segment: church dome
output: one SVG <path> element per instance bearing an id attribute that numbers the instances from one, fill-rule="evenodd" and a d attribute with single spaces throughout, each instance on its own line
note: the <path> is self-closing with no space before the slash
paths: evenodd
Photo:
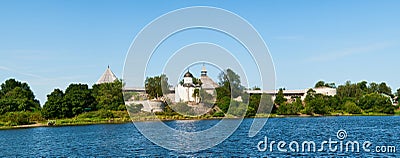
<path id="1" fill-rule="evenodd" d="M 193 76 L 189 71 L 185 73 L 184 77 L 193 77 Z"/>

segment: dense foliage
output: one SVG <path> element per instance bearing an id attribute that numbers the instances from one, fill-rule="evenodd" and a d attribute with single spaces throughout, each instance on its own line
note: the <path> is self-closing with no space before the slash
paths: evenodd
<path id="1" fill-rule="evenodd" d="M 36 111 L 41 109 L 40 106 L 39 101 L 35 99 L 35 97 L 33 91 L 32 91 L 27 83 L 23 83 L 14 79 L 7 79 L 4 84 L 3 82 L 1 85 L 0 94 L 0 114 L 4 114 L 8 112 L 25 111 Z"/>
<path id="2" fill-rule="evenodd" d="M 241 85 L 240 76 L 230 69 L 227 69 L 226 72 L 222 73 L 220 73 L 218 77 L 219 79 L 219 88 L 217 88 L 218 96 L 220 98 L 227 96 L 234 98 L 244 95 L 243 94 L 244 87 Z"/>
<path id="3" fill-rule="evenodd" d="M 149 99 L 157 99 L 163 96 L 164 93 L 168 93 L 169 92 L 169 88 L 168 79 L 165 74 L 161 74 L 163 75 L 151 77 L 147 77 L 145 81 L 145 88 L 146 94 L 147 94 Z"/>
<path id="4" fill-rule="evenodd" d="M 287 100 L 288 99 L 284 98 L 283 90 L 281 87 L 278 92 L 274 101 L 275 104 L 279 106 L 285 103 Z"/>
<path id="5" fill-rule="evenodd" d="M 219 74 L 219 86 L 220 87 L 216 88 L 217 94 L 216 105 L 220 108 L 222 112 L 226 114 L 230 114 L 236 116 L 244 116 L 248 117 L 255 116 L 258 111 L 262 113 L 270 113 L 272 108 L 273 104 L 272 97 L 268 95 L 264 94 L 250 94 L 244 93 L 244 87 L 241 85 L 240 76 L 230 69 L 227 69 L 226 72 Z M 253 90 L 261 90 L 255 87 Z"/>
<path id="6" fill-rule="evenodd" d="M 373 82 L 369 84 L 365 81 L 362 81 L 358 83 L 352 83 L 348 80 L 345 85 L 338 86 L 336 96 L 326 96 L 319 94 L 315 94 L 315 91 L 310 90 L 305 100 L 305 112 L 308 114 L 328 114 L 336 112 L 343 113 L 355 114 L 368 113 L 378 113 L 393 114 L 395 109 L 399 107 L 394 107 L 391 101 L 393 96 L 391 89 L 387 84 L 383 82 L 379 84 Z M 319 81 L 316 85 L 316 87 L 324 84 L 324 81 Z"/>
<path id="7" fill-rule="evenodd" d="M 270 96 L 263 94 L 253 94 L 249 95 L 244 93 L 244 89 L 240 82 L 240 76 L 229 69 L 224 73 L 220 73 L 220 87 L 216 88 L 217 97 L 215 98 L 201 89 L 197 91 L 194 95 L 206 103 L 212 104 L 215 100 L 213 111 L 210 116 L 218 117 L 222 117 L 227 115 L 251 117 L 256 115 L 257 111 L 264 113 L 269 113 L 272 108 L 272 113 L 284 115 L 311 114 L 309 115 L 320 114 L 325 115 L 342 113 L 343 114 L 368 114 L 372 113 L 385 114 L 394 114 L 398 106 L 394 106 L 395 98 L 399 99 L 400 87 L 394 95 L 391 88 L 385 83 L 368 83 L 364 81 L 357 83 L 346 82 L 344 85 L 338 85 L 336 96 L 329 96 L 318 94 L 312 89 L 309 90 L 306 97 L 303 102 L 300 98 L 286 99 L 283 93 L 283 89 L 279 89 L 276 99 L 273 102 Z M 46 119 L 55 119 L 76 117 L 89 118 L 115 118 L 115 113 L 110 110 L 125 110 L 124 99 L 122 93 L 122 83 L 119 79 L 113 83 L 94 84 L 92 88 L 85 84 L 71 84 L 66 88 L 65 92 L 59 89 L 54 89 L 54 91 L 47 95 L 47 100 L 41 109 L 38 99 L 36 100 L 33 92 L 27 83 L 23 83 L 14 79 L 9 79 L 0 85 L 0 125 L 15 125 L 28 124 Z M 165 75 L 147 78 L 146 83 L 146 92 L 150 95 L 149 98 L 157 98 L 163 95 L 161 91 L 169 89 L 168 80 Z M 334 83 L 326 83 L 320 80 L 314 87 L 336 87 Z M 139 113 L 143 107 L 140 103 L 128 109 L 130 112 Z M 167 106 L 164 112 L 160 113 L 167 115 L 178 115 L 171 108 Z M 175 107 L 181 111 L 187 111 L 187 105 L 180 104 Z M 254 90 L 259 90 L 259 88 L 254 88 Z"/>
<path id="8" fill-rule="evenodd" d="M 281 104 L 277 110 L 277 114 L 286 115 L 295 115 L 300 114 L 301 110 L 305 109 L 304 108 L 302 102 L 300 98 L 296 98 L 296 101 L 292 103 L 288 103 L 288 102 Z"/>
<path id="9" fill-rule="evenodd" d="M 336 87 L 335 83 L 326 83 L 323 81 L 319 81 L 315 84 L 314 88 L 328 87 L 329 88 L 336 88 Z"/>
<path id="10" fill-rule="evenodd" d="M 88 85 L 84 84 L 71 84 L 66 88 L 65 95 L 60 89 L 55 89 L 52 93 L 47 96 L 47 101 L 43 107 L 42 113 L 45 118 L 68 118 L 76 116 L 84 112 L 100 110 L 126 110 L 124 103 L 122 91 L 122 81 L 117 80 L 112 83 L 95 84 L 92 89 L 88 89 Z"/>
<path id="11" fill-rule="evenodd" d="M 67 106 L 66 108 L 64 102 L 64 93 L 59 89 L 55 89 L 51 94 L 47 95 L 47 101 L 44 105 L 42 111 L 42 113 L 45 118 L 62 118 L 67 117 L 66 113 L 67 114 L 69 110 Z"/>
<path id="12" fill-rule="evenodd" d="M 92 94 L 94 97 L 97 103 L 96 109 L 117 110 L 125 110 L 124 100 L 122 92 L 122 88 L 123 84 L 120 80 L 116 80 L 115 82 L 111 83 L 107 83 L 97 84 L 93 85 L 92 89 Z"/>

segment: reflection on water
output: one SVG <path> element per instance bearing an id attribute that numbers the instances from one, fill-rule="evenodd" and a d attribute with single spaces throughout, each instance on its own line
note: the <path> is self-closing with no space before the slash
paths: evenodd
<path id="1" fill-rule="evenodd" d="M 396 116 L 384 117 L 379 116 L 373 117 L 333 117 L 299 118 L 270 118 L 262 131 L 252 138 L 248 138 L 248 131 L 253 119 L 246 119 L 234 134 L 222 143 L 212 148 L 195 153 L 180 153 L 162 148 L 151 142 L 141 135 L 132 123 L 124 124 L 116 124 L 58 127 L 44 127 L 24 129 L 0 130 L 0 157 L 7 157 L 11 156 L 24 157 L 36 157 L 43 156 L 47 157 L 66 156 L 76 157 L 89 156 L 96 156 L 100 157 L 105 156 L 152 156 L 186 156 L 188 157 L 199 156 L 205 157 L 210 156 L 241 156 L 246 157 L 251 156 L 258 157 L 262 156 L 281 157 L 300 156 L 313 157 L 317 156 L 332 157 L 342 156 L 359 157 L 400 157 L 399 152 L 391 153 L 376 153 L 372 152 L 368 153 L 362 152 L 358 153 L 346 152 L 296 153 L 287 152 L 269 151 L 261 152 L 257 150 L 257 143 L 262 140 L 266 136 L 272 140 L 289 142 L 311 140 L 318 142 L 332 138 L 336 138 L 336 133 L 339 129 L 343 129 L 347 131 L 348 136 L 345 140 L 371 141 L 374 146 L 379 145 L 395 145 L 396 149 L 400 149 L 400 137 L 399 133 L 400 129 L 400 117 Z M 164 123 L 175 129 L 190 132 L 207 130 L 216 124 L 221 120 L 204 120 L 188 121 L 165 121 Z M 188 146 L 189 142 L 170 142 L 174 145 L 183 147 Z M 190 140 L 192 135 L 184 135 L 185 139 Z M 152 122 L 143 122 L 143 124 L 152 126 Z M 159 131 L 157 135 L 163 135 L 165 131 Z"/>

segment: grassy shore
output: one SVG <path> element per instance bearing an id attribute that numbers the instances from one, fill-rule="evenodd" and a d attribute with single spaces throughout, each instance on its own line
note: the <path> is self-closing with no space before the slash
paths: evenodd
<path id="1" fill-rule="evenodd" d="M 90 112 L 79 115 L 73 118 L 69 118 L 50 120 L 35 121 L 30 124 L 24 125 L 11 125 L 0 121 L 0 129 L 30 128 L 37 127 L 49 127 L 48 122 L 53 121 L 55 125 L 50 125 L 55 127 L 60 126 L 76 126 L 81 125 L 104 124 L 111 124 L 128 123 L 133 121 L 138 122 L 145 121 L 164 120 L 162 121 L 175 120 L 196 120 L 219 119 L 223 117 L 214 117 L 210 115 L 205 115 L 193 117 L 188 116 L 176 115 L 154 115 L 147 113 L 139 113 L 134 116 L 130 117 L 127 111 L 108 111 L 107 115 L 112 116 L 110 117 L 98 116 L 98 112 Z M 297 115 L 289 115 L 267 114 L 258 114 L 253 118 L 273 118 L 296 117 L 312 117 L 335 116 L 396 116 L 400 115 L 400 110 L 396 110 L 394 115 L 379 113 L 372 113 L 352 114 L 334 113 L 327 115 L 307 115 L 303 114 Z M 239 117 L 231 116 L 225 116 L 225 118 L 235 119 Z"/>

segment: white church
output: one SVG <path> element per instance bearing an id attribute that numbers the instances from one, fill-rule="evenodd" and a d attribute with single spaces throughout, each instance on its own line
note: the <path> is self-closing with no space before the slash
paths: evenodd
<path id="1" fill-rule="evenodd" d="M 200 90 L 201 89 L 206 90 L 204 91 L 212 95 L 216 94 L 215 90 L 218 86 L 219 85 L 212 80 L 212 79 L 207 76 L 207 71 L 205 67 L 206 66 L 203 66 L 201 71 L 201 75 L 200 80 L 201 84 L 194 84 L 193 79 L 194 78 L 192 74 L 188 71 L 184 74 L 183 82 L 182 84 L 178 84 L 175 88 L 175 102 L 184 102 L 199 103 L 200 101 L 200 97 L 195 97 L 194 94 L 196 89 Z"/>

